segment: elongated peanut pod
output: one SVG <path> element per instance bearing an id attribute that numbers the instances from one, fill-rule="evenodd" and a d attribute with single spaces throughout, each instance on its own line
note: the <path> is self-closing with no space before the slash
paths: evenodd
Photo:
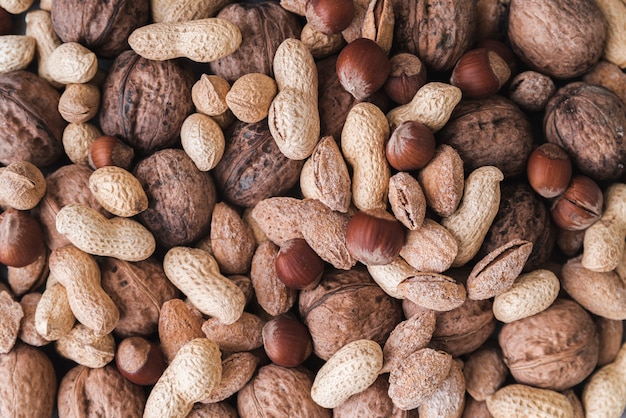
<path id="1" fill-rule="evenodd" d="M 76 319 L 71 309 L 65 287 L 58 282 L 47 287 L 43 293 L 35 312 L 35 328 L 40 335 L 49 341 L 54 341 L 59 339 L 66 334 L 72 329 Z"/>
<path id="2" fill-rule="evenodd" d="M 555 391 L 546 389 L 542 389 L 520 384 L 511 384 L 500 389 L 486 399 L 488 410 L 495 418 L 507 418 L 517 416 L 530 416 L 538 418 L 570 418 L 574 416 L 574 413 L 572 405 L 565 395 Z"/>

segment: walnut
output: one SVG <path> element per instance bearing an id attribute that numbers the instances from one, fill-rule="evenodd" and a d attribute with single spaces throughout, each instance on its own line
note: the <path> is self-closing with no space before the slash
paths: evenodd
<path id="1" fill-rule="evenodd" d="M 568 154 L 576 166 L 585 174 L 597 180 L 616 180 L 626 172 L 626 141 L 624 141 L 624 128 L 626 124 L 626 105 L 613 93 L 603 87 L 591 85 L 583 82 L 573 82 L 559 89 L 546 106 L 544 120 L 544 131 L 547 141 L 560 145 Z"/>
<path id="2" fill-rule="evenodd" d="M 352 396 L 341 405 L 333 409 L 333 418 L 349 418 L 372 417 L 407 418 L 418 418 L 417 409 L 406 411 L 395 406 L 388 394 L 389 385 L 388 374 L 384 374 L 379 376 L 373 384 L 363 391 Z"/>
<path id="3" fill-rule="evenodd" d="M 321 358 L 327 360 L 340 348 L 349 342 L 361 339 L 371 339 L 382 345 L 387 339 L 391 332 L 403 317 L 400 301 L 386 294 L 373 280 L 367 271 L 356 266 L 353 270 L 344 271 L 334 270 L 324 274 L 319 285 L 311 290 L 301 291 L 299 301 L 299 311 L 303 321 L 308 327 L 313 341 L 314 353 Z"/>
<path id="4" fill-rule="evenodd" d="M 573 300 L 557 299 L 552 306 L 538 314 L 504 325 L 501 330 L 498 339 L 503 352 L 505 362 L 514 378 L 519 382 L 542 388 L 557 390 L 565 390 L 583 381 L 594 369 L 597 363 L 599 352 L 599 340 L 596 326 L 589 313 Z"/>
<path id="5" fill-rule="evenodd" d="M 129 48 L 127 38 L 134 29 L 147 24 L 150 16 L 149 9 L 150 0 L 112 0 L 108 1 L 90 0 L 59 0 L 52 3 L 51 15 L 55 31 L 64 42 L 78 42 L 84 45 L 100 56 L 107 58 L 112 58 Z"/>
<path id="6" fill-rule="evenodd" d="M 58 111 L 58 106 L 60 95 L 53 87 L 41 78 L 32 73 L 24 71 L 15 71 L 7 73 L 0 74 L 0 111 L 3 121 L 0 131 L 0 163 L 7 165 L 21 160 L 30 162 L 39 167 L 51 165 L 59 160 L 63 153 L 63 146 L 61 140 L 63 131 L 66 124 Z"/>
<path id="7" fill-rule="evenodd" d="M 167 149 L 156 152 L 138 163 L 134 170 L 134 174 L 140 182 L 149 199 L 149 208 L 139 214 L 139 219 L 154 235 L 158 243 L 168 247 L 179 245 L 187 245 L 196 241 L 208 233 L 210 226 L 212 212 L 216 202 L 215 186 L 210 173 L 199 171 L 191 159 L 187 156 L 183 150 L 175 149 Z"/>
<path id="8" fill-rule="evenodd" d="M 154 61 L 143 58 L 131 51 L 121 53 L 113 62 L 102 89 L 102 100 L 99 120 L 103 133 L 112 136 L 118 136 L 140 153 L 147 154 L 177 144 L 181 126 L 185 119 L 193 110 L 191 91 L 194 81 L 193 71 L 181 60 Z"/>
<path id="9" fill-rule="evenodd" d="M 394 43 L 398 51 L 411 53 L 418 56 L 430 69 L 437 71 L 446 71 L 452 69 L 462 54 L 468 50 L 474 42 L 475 26 L 477 18 L 476 6 L 474 0 L 448 0 L 444 1 L 426 0 L 394 0 L 393 8 L 395 20 Z"/>
<path id="10" fill-rule="evenodd" d="M 262 73 L 273 77 L 273 59 L 277 48 L 287 38 L 300 38 L 301 25 L 294 15 L 287 11 L 275 2 L 263 0 L 264 1 L 245 1 L 227 5 L 218 13 L 216 17 L 228 20 L 237 25 L 242 33 L 242 42 L 237 51 L 226 57 L 210 62 L 211 71 L 232 83 L 244 74 L 253 73 Z"/>
<path id="11" fill-rule="evenodd" d="M 456 149 L 464 162 L 465 172 L 470 172 L 481 166 L 488 165 L 493 165 L 499 168 L 507 178 L 525 173 L 527 159 L 532 151 L 533 141 L 533 135 L 531 123 L 525 115 L 515 104 L 500 96 L 493 96 L 487 99 L 477 100 L 461 100 L 453 112 L 449 121 L 438 134 L 438 139 Z"/>
<path id="12" fill-rule="evenodd" d="M 269 130 L 266 118 L 261 122 L 250 124 L 239 121 L 235 122 L 225 133 L 226 146 L 222 158 L 213 171 L 217 187 L 224 199 L 229 202 L 240 206 L 251 207 L 263 199 L 283 194 L 290 189 L 298 182 L 301 169 L 304 162 L 289 159 L 280 152 Z"/>

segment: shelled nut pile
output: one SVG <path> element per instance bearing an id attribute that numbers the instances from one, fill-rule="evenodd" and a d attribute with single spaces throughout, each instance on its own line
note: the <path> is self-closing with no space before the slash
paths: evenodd
<path id="1" fill-rule="evenodd" d="M 10 417 L 390 417 L 620 417 L 626 409 L 626 345 L 622 342 L 626 307 L 626 2 L 620 0 L 117 0 L 0 0 L 0 262 L 7 267 L 0 286 L 0 415 Z"/>

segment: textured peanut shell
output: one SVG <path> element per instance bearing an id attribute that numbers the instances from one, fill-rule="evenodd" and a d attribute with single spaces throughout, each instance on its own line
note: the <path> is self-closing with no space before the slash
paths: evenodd
<path id="1" fill-rule="evenodd" d="M 152 17 L 155 22 L 183 22 L 211 17 L 221 9 L 225 5 L 231 2 L 231 0 L 216 0 L 206 1 L 184 0 L 169 1 L 167 0 L 150 0 L 150 6 Z"/>
<path id="2" fill-rule="evenodd" d="M 103 134 L 98 127 L 88 122 L 85 123 L 69 123 L 63 131 L 62 141 L 65 152 L 73 163 L 77 164 L 88 165 L 89 163 L 89 151 L 92 143 Z"/>
<path id="3" fill-rule="evenodd" d="M 199 113 L 194 113 L 186 118 L 181 127 L 181 144 L 188 156 L 192 159 L 200 171 L 208 171 L 215 167 L 222 157 L 224 152 L 225 144 L 224 134 L 219 124 L 212 118 L 206 115 Z"/>
<path id="4" fill-rule="evenodd" d="M 71 123 L 83 123 L 88 121 L 96 115 L 99 109 L 100 99 L 101 98 L 98 86 L 92 83 L 80 83 L 78 84 L 71 84 L 67 85 L 59 100 L 59 111 L 64 119 Z"/>
<path id="5" fill-rule="evenodd" d="M 613 320 L 601 317 L 595 317 L 594 321 L 596 324 L 598 332 L 600 344 L 600 350 L 598 360 L 598 366 L 603 366 L 613 362 L 616 358 L 622 345 L 624 329 L 622 321 L 618 320 Z"/>
<path id="6" fill-rule="evenodd" d="M 235 408 L 228 403 L 224 401 L 214 403 L 206 404 L 199 403 L 194 405 L 192 409 L 187 416 L 187 418 L 238 418 L 239 416 Z"/>
<path id="7" fill-rule="evenodd" d="M 4 35 L 0 40 L 0 73 L 4 73 L 19 70 L 25 70 L 33 59 L 35 55 L 36 47 L 36 41 L 34 37 L 22 35 Z"/>
<path id="8" fill-rule="evenodd" d="M 503 418 L 513 416 L 531 416 L 539 418 L 566 418 L 574 416 L 573 408 L 566 396 L 556 391 L 538 388 L 521 384 L 511 384 L 500 389 L 493 395 L 487 398 L 487 407 L 494 418 Z"/>
<path id="9" fill-rule="evenodd" d="M 74 326 L 72 330 L 63 336 L 55 342 L 55 346 L 56 350 L 60 355 L 77 363 L 92 368 L 98 368 L 103 367 L 112 361 L 115 355 L 115 340 L 111 334 L 97 335 L 90 329 L 79 323 Z"/>
<path id="10" fill-rule="evenodd" d="M 91 192 L 105 209 L 114 215 L 125 217 L 131 217 L 147 209 L 148 205 L 148 198 L 137 178 L 124 169 L 116 166 L 106 166 L 97 169 L 91 175 L 89 181 L 89 187 Z"/>
<path id="11" fill-rule="evenodd" d="M 264 74 L 258 73 L 251 73 L 243 76 L 236 80 L 231 87 L 225 98 L 229 108 L 237 119 L 247 123 L 256 123 L 268 116 L 269 108 L 271 103 L 277 92 L 276 82 L 270 77 Z"/>
<path id="12" fill-rule="evenodd" d="M 209 404 L 225 400 L 233 395 L 243 388 L 247 382 L 251 379 L 256 369 L 259 362 L 258 357 L 249 352 L 241 352 L 232 354 L 222 360 L 222 377 L 219 384 L 207 398 L 201 400 L 202 403 Z"/>
<path id="13" fill-rule="evenodd" d="M 60 338 L 71 330 L 76 320 L 69 304 L 67 293 L 62 284 L 58 283 L 53 284 L 49 284 L 46 290 L 44 291 L 35 311 L 35 328 L 39 334 L 51 342 Z"/>
<path id="14" fill-rule="evenodd" d="M 76 42 L 65 42 L 57 47 L 48 58 L 48 67 L 51 78 L 55 81 L 62 84 L 85 83 L 91 81 L 98 71 L 98 61 L 96 55 L 88 49 Z"/>
<path id="15" fill-rule="evenodd" d="M 367 266 L 368 271 L 372 278 L 385 293 L 397 299 L 404 299 L 405 297 L 403 293 L 398 288 L 399 284 L 408 278 L 420 273 L 419 271 L 410 265 L 401 257 L 397 257 L 389 263 L 385 264 Z"/>
<path id="16" fill-rule="evenodd" d="M 624 399 L 626 399 L 626 385 L 623 384 L 624 380 L 623 374 L 624 358 L 624 346 L 622 346 L 615 362 L 605 366 L 596 371 L 587 381 L 583 389 L 582 397 L 582 401 L 585 411 L 587 417 L 595 417 L 618 416 L 622 414 L 626 406 Z"/>
<path id="17" fill-rule="evenodd" d="M 26 35 L 34 37 L 36 41 L 37 72 L 39 76 L 51 83 L 55 87 L 62 87 L 58 83 L 54 82 L 50 76 L 47 67 L 48 58 L 54 49 L 62 43 L 54 30 L 50 10 L 44 8 L 45 4 L 40 4 L 41 10 L 32 10 L 26 13 L 25 18 L 26 25 L 25 30 Z"/>
<path id="18" fill-rule="evenodd" d="M 24 317 L 20 323 L 20 328 L 18 338 L 22 341 L 32 346 L 39 347 L 47 345 L 50 341 L 46 339 L 38 333 L 35 327 L 35 316 L 37 305 L 42 297 L 41 293 L 32 292 L 34 293 L 28 293 L 21 298 L 20 303 L 22 309 L 24 313 Z"/>

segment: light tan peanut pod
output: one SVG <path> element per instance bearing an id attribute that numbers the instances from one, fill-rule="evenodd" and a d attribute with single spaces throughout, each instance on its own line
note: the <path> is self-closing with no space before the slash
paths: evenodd
<path id="1" fill-rule="evenodd" d="M 319 405 L 326 408 L 333 408 L 340 405 L 351 396 L 364 390 L 376 381 L 383 362 L 383 354 L 380 345 L 373 340 L 355 340 L 345 345 L 332 355 L 317 373 L 311 389 L 312 399 Z"/>
<path id="2" fill-rule="evenodd" d="M 300 200 L 292 197 L 271 197 L 263 200 L 257 203 L 250 213 L 250 217 L 255 221 L 258 227 L 270 241 L 279 246 L 286 241 L 296 238 L 304 238 L 300 229 Z"/>
<path id="3" fill-rule="evenodd" d="M 418 409 L 420 418 L 456 418 L 461 416 L 464 408 L 466 387 L 463 372 L 461 368 L 460 361 L 453 361 L 448 375 L 431 396 L 420 405 Z"/>
<path id="4" fill-rule="evenodd" d="M 89 164 L 89 157 L 90 147 L 93 142 L 102 135 L 102 132 L 94 125 L 90 123 L 69 123 L 64 129 L 62 137 L 63 146 L 66 154 L 73 163 L 87 165 Z"/>
<path id="5" fill-rule="evenodd" d="M 452 266 L 457 267 L 462 266 L 472 259 L 477 253 L 499 209 L 500 197 L 500 183 L 504 178 L 503 173 L 495 166 L 483 166 L 473 171 L 466 180 L 462 201 L 456 211 L 451 215 L 442 219 L 441 224 L 450 231 L 457 241 L 459 250 Z"/>
<path id="6" fill-rule="evenodd" d="M 184 247 L 173 247 L 165 255 L 163 265 L 165 273 L 172 283 L 185 294 L 198 310 L 207 315 L 216 317 L 225 324 L 232 324 L 241 317 L 245 304 L 245 296 L 238 286 L 220 273 L 217 262 L 210 254 L 203 250 Z"/>
<path id="7" fill-rule="evenodd" d="M 79 323 L 74 326 L 71 331 L 63 336 L 55 342 L 55 346 L 58 353 L 62 356 L 72 360 L 79 364 L 93 368 L 98 368 L 103 367 L 112 361 L 115 355 L 115 341 L 112 334 L 97 335 L 89 328 Z"/>
<path id="8" fill-rule="evenodd" d="M 98 60 L 95 54 L 87 48 L 76 42 L 68 42 L 60 45 L 52 52 L 48 59 L 47 66 L 50 77 L 57 82 L 62 84 L 81 83 L 86 83 L 93 79 L 98 70 Z"/>
<path id="9" fill-rule="evenodd" d="M 407 104 L 396 107 L 387 114 L 387 118 L 392 130 L 393 130 L 402 123 L 409 120 L 417 121 L 425 125 L 434 132 L 438 131 L 446 124 L 450 117 L 452 112 L 461 99 L 461 90 L 458 88 L 449 84 L 437 82 L 430 82 L 421 87 L 417 92 L 413 99 Z"/>
<path id="10" fill-rule="evenodd" d="M 585 384 L 582 396 L 582 401 L 586 414 L 587 418 L 613 417 L 619 418 L 626 409 L 626 373 L 625 369 L 626 347 L 625 343 L 620 350 L 615 361 L 604 366 L 592 374 Z"/>
<path id="11" fill-rule="evenodd" d="M 123 217 L 130 217 L 138 214 L 147 209 L 148 205 L 148 198 L 139 181 L 133 174 L 120 167 L 114 166 L 105 166 L 95 170 L 90 176 L 89 181 L 89 188 L 96 199 L 106 210 L 115 215 Z"/>
<path id="12" fill-rule="evenodd" d="M 305 16 L 306 3 L 308 2 L 305 0 L 280 0 L 280 4 L 284 9 L 301 16 Z"/>
<path id="13" fill-rule="evenodd" d="M 403 299 L 407 299 L 424 308 L 439 311 L 450 311 L 461 306 L 465 302 L 466 296 L 466 290 L 463 284 L 457 282 L 452 278 L 443 274 L 433 273 L 424 273 L 420 272 L 407 278 L 398 285 L 398 290 L 401 294 Z"/>
<path id="14" fill-rule="evenodd" d="M 270 105 L 277 93 L 277 89 L 276 82 L 270 77 L 262 73 L 250 73 L 242 76 L 235 81 L 226 95 L 226 102 L 229 108 L 238 120 L 248 123 L 255 123 L 260 121 L 268 116 Z"/>
<path id="15" fill-rule="evenodd" d="M 300 40 L 292 38 L 288 38 L 280 44 L 275 53 L 273 62 L 274 78 L 277 84 L 279 91 L 288 88 L 294 89 L 301 92 L 302 95 L 307 95 L 317 98 L 318 81 L 317 70 L 314 59 L 306 46 Z"/>
<path id="16" fill-rule="evenodd" d="M 40 201 L 43 197 L 46 191 L 46 181 L 42 173 L 36 166 L 29 162 L 25 161 L 18 161 L 8 165 L 0 173 L 0 198 L 6 205 L 19 210 L 28 210 L 34 208 Z"/>
<path id="17" fill-rule="evenodd" d="M 374 280 L 386 293 L 395 298 L 399 299 L 403 299 L 404 297 L 402 292 L 398 290 L 398 285 L 406 279 L 420 272 L 410 265 L 401 257 L 398 257 L 390 263 L 382 265 L 368 265 L 367 268 L 369 273 Z"/>
<path id="18" fill-rule="evenodd" d="M 390 178 L 388 195 L 390 206 L 395 217 L 406 227 L 411 231 L 419 229 L 424 221 L 426 212 L 426 200 L 419 182 L 412 176 L 405 172 L 398 172 Z"/>
<path id="19" fill-rule="evenodd" d="M 626 184 L 620 183 L 614 183 L 605 190 L 604 197 L 604 211 L 600 219 L 586 229 L 583 244 L 582 266 L 590 270 L 600 272 L 606 272 L 614 270 L 620 262 L 625 248 L 626 226 Z"/>
<path id="20" fill-rule="evenodd" d="M 325 34 L 315 30 L 308 22 L 302 29 L 300 37 L 301 40 L 309 50 L 315 59 L 320 59 L 336 53 L 340 51 L 345 42 L 341 34 Z"/>
<path id="21" fill-rule="evenodd" d="M 24 312 L 20 304 L 6 291 L 0 291 L 0 354 L 6 354 L 12 350 L 17 340 L 20 328 L 20 322 L 24 316 Z"/>
<path id="22" fill-rule="evenodd" d="M 212 17 L 224 6 L 232 2 L 232 0 L 150 0 L 150 8 L 154 22 L 184 22 Z"/>
<path id="23" fill-rule="evenodd" d="M 21 322 L 18 337 L 20 340 L 32 346 L 39 347 L 45 346 L 50 342 L 38 333 L 35 327 L 35 314 L 37 306 L 43 294 L 36 292 L 26 294 L 21 298 L 20 303 L 22 309 L 24 313 L 24 316 Z"/>
<path id="24" fill-rule="evenodd" d="M 208 18 L 178 23 L 155 23 L 135 29 L 128 38 L 129 45 L 137 54 L 147 59 L 161 61 L 184 57 L 200 63 L 207 63 L 229 55 L 238 49 L 242 40 L 241 32 L 235 24 L 227 20 L 218 18 Z"/>
<path id="25" fill-rule="evenodd" d="M 210 396 L 199 401 L 204 404 L 211 404 L 225 400 L 240 391 L 253 376 L 259 363 L 259 358 L 251 352 L 242 352 L 232 354 L 222 360 L 222 377 L 219 386 L 212 392 Z"/>
<path id="26" fill-rule="evenodd" d="M 500 389 L 486 399 L 488 409 L 494 418 L 509 418 L 515 416 L 525 416 L 539 418 L 573 418 L 574 411 L 571 404 L 566 396 L 558 392 L 546 389 L 541 389 L 526 385 L 520 384 L 511 384 Z"/>
<path id="27" fill-rule="evenodd" d="M 521 272 L 532 250 L 533 246 L 531 242 L 519 239 L 515 239 L 492 251 L 475 265 L 468 276 L 466 284 L 467 286 L 468 297 L 475 300 L 482 300 L 491 298 L 509 290 L 515 280 Z"/>
<path id="28" fill-rule="evenodd" d="M 0 0 L 0 6 L 7 11 L 12 14 L 19 14 L 24 12 L 29 9 L 34 2 L 34 0 Z"/>
<path id="29" fill-rule="evenodd" d="M 606 60 L 617 65 L 622 69 L 626 68 L 626 50 L 624 46 L 626 43 L 626 4 L 621 0 L 597 0 L 597 4 L 601 9 L 608 24 L 607 33 L 607 38 L 603 55 Z"/>
<path id="30" fill-rule="evenodd" d="M 0 73 L 4 73 L 12 71 L 26 69 L 35 56 L 36 45 L 36 41 L 34 37 L 23 35 L 4 35 L 0 37 Z"/>
<path id="31" fill-rule="evenodd" d="M 184 418 L 191 410 L 194 404 L 210 396 L 213 391 L 218 387 L 222 377 L 221 353 L 217 345 L 206 338 L 197 338 L 187 343 L 181 348 L 152 389 L 147 399 L 143 416 L 145 418 Z"/>
<path id="32" fill-rule="evenodd" d="M 56 228 L 59 233 L 66 236 L 72 244 L 89 254 L 112 257 L 127 261 L 143 261 L 152 255 L 156 247 L 156 241 L 151 232 L 138 222 L 128 218 L 118 217 L 108 219 L 92 208 L 78 204 L 69 204 L 60 209 L 56 217 Z"/>
<path id="33" fill-rule="evenodd" d="M 57 282 L 48 286 L 43 293 L 35 312 L 35 328 L 39 334 L 49 341 L 53 341 L 57 340 L 70 331 L 73 327 L 76 320 L 70 306 L 66 290 L 64 286 Z"/>
<path id="34" fill-rule="evenodd" d="M 230 85 L 227 80 L 215 75 L 202 74 L 199 80 L 192 86 L 192 99 L 197 111 L 210 116 L 217 116 L 222 114 L 228 110 L 228 106 L 226 102 L 226 95 L 230 89 Z"/>
<path id="35" fill-rule="evenodd" d="M 225 138 L 221 127 L 210 117 L 200 113 L 194 113 L 186 118 L 181 128 L 181 142 L 185 153 L 189 156 L 200 171 L 208 171 L 214 168 L 223 156 L 225 145 Z"/>
<path id="36" fill-rule="evenodd" d="M 385 144 L 389 137 L 390 132 L 388 123 L 382 111 L 374 104 L 364 102 L 355 105 L 348 113 L 341 135 L 341 146 L 345 159 L 353 167 L 352 188 L 352 197 L 354 205 L 360 210 L 379 209 L 386 209 L 387 203 L 390 172 L 385 153 Z"/>
<path id="37" fill-rule="evenodd" d="M 67 122 L 74 123 L 81 123 L 86 122 L 94 117 L 99 109 L 100 99 L 100 90 L 96 85 L 89 83 L 84 83 L 80 84 L 71 84 L 67 85 L 59 100 L 58 108 L 61 115 Z"/>
<path id="38" fill-rule="evenodd" d="M 549 307 L 554 301 L 558 295 L 560 288 L 560 282 L 554 273 L 548 270 L 540 269 L 519 276 L 515 281 L 510 289 L 496 296 L 494 299 L 492 308 L 495 316 L 499 321 L 506 323 L 512 322 L 538 313 Z"/>
<path id="39" fill-rule="evenodd" d="M 317 199 L 335 211 L 346 213 L 350 205 L 351 199 L 351 182 L 349 173 L 347 167 L 340 150 L 332 136 L 325 136 L 319 141 L 312 154 L 303 165 L 300 176 L 300 186 L 302 193 L 305 198 Z"/>
<path id="40" fill-rule="evenodd" d="M 573 408 L 574 413 L 572 418 L 585 418 L 585 412 L 583 407 L 582 402 L 576 393 L 573 389 L 569 389 L 561 392 L 566 396 Z"/>
<path id="41" fill-rule="evenodd" d="M 111 298 L 103 289 L 100 282 L 101 278 L 99 266 L 92 256 L 71 245 L 56 249 L 51 253 L 49 261 L 51 274 L 65 287 L 70 307 L 77 320 L 100 336 L 110 333 L 115 327 L 119 319 L 119 310 Z"/>
<path id="42" fill-rule="evenodd" d="M 424 192 L 428 206 L 438 215 L 443 217 L 451 215 L 457 208 L 462 198 L 465 181 L 464 175 L 463 162 L 460 156 L 456 150 L 447 144 L 442 144 L 436 150 L 434 156 L 428 164 L 419 171 L 418 178 Z"/>
<path id="43" fill-rule="evenodd" d="M 458 245 L 456 240 L 452 234 L 445 228 L 430 218 L 425 218 L 420 228 L 413 231 L 409 230 L 406 235 L 405 242 L 400 252 L 400 256 L 404 258 L 412 267 L 421 272 L 432 272 L 441 273 L 447 270 L 452 264 L 458 253 Z"/>
<path id="44" fill-rule="evenodd" d="M 63 85 L 53 80 L 48 71 L 47 64 L 49 57 L 56 48 L 62 43 L 58 36 L 54 30 L 51 16 L 50 9 L 44 9 L 44 4 L 40 1 L 40 6 L 43 10 L 36 10 L 28 12 L 25 17 L 26 28 L 25 29 L 25 34 L 36 39 L 36 55 L 38 66 L 38 75 L 49 82 L 55 87 L 60 87 Z"/>

